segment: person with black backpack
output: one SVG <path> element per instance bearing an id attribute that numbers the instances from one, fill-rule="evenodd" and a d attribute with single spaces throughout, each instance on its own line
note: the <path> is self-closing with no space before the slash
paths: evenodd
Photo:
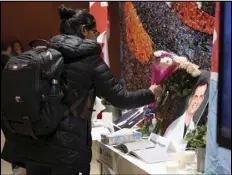
<path id="1" fill-rule="evenodd" d="M 10 58 L 3 72 L 3 76 L 1 88 L 1 100 L 2 104 L 1 109 L 2 129 L 8 133 L 6 139 L 2 154 L 2 159 L 19 165 L 26 168 L 28 175 L 72 175 L 80 173 L 84 175 L 90 174 L 90 163 L 92 158 L 91 118 L 95 96 L 102 97 L 116 107 L 121 108 L 134 108 L 146 105 L 152 103 L 157 98 L 161 96 L 162 90 L 161 86 L 153 84 L 149 89 L 143 89 L 131 92 L 124 89 L 121 84 L 117 81 L 108 67 L 100 56 L 101 52 L 101 47 L 96 41 L 98 34 L 94 17 L 86 11 L 82 10 L 75 10 L 62 6 L 58 9 L 61 20 L 60 29 L 61 34 L 53 37 L 48 41 L 44 41 L 46 45 L 42 46 L 36 47 L 15 57 Z M 35 41 L 29 43 L 32 47 Z"/>

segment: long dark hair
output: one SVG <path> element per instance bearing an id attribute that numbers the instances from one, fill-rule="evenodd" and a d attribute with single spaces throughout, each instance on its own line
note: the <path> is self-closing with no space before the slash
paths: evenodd
<path id="1" fill-rule="evenodd" d="M 81 32 L 81 27 L 84 26 L 86 30 L 90 30 L 94 28 L 96 28 L 96 22 L 94 16 L 89 13 L 85 10 L 76 10 L 69 8 L 68 8 L 63 5 L 61 5 L 58 9 L 61 21 L 60 28 L 60 33 L 62 34 L 77 35 L 77 36 L 82 38 L 84 37 Z"/>
<path id="2" fill-rule="evenodd" d="M 11 45 L 13 54 L 17 55 L 17 54 L 14 49 L 14 44 L 17 43 L 20 45 L 22 53 L 24 52 L 24 48 L 22 42 L 18 40 L 14 40 Z"/>

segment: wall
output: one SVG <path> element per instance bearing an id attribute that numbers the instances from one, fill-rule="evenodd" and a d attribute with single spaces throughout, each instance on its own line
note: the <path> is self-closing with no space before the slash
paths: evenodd
<path id="1" fill-rule="evenodd" d="M 89 2 L 84 2 L 1 2 L 1 41 L 12 41 L 18 38 L 23 44 L 26 49 L 29 49 L 28 42 L 34 39 L 42 38 L 47 39 L 54 35 L 59 34 L 59 27 L 60 19 L 59 19 L 57 7 L 61 5 L 61 4 L 65 4 L 66 6 L 78 9 L 89 9 Z M 111 36 L 109 42 L 109 51 L 111 67 L 113 73 L 118 79 L 120 75 L 120 64 L 119 34 L 119 20 L 118 3 L 113 2 L 109 4 L 109 17 L 111 21 L 110 26 Z"/>
<path id="2" fill-rule="evenodd" d="M 42 38 L 47 39 L 50 37 L 59 33 L 59 25 L 60 21 L 59 19 L 57 7 L 64 3 L 64 2 L 1 2 L 1 41 L 11 41 L 15 39 L 18 39 L 23 42 L 24 47 L 29 48 L 27 45 L 29 41 L 38 38 Z M 82 9 L 83 8 L 88 9 L 89 5 L 88 2 L 66 2 L 64 4 L 73 8 L 78 8 Z"/>

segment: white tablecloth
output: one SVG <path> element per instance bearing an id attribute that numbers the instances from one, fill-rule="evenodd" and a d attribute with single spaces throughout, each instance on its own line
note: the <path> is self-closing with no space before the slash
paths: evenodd
<path id="1" fill-rule="evenodd" d="M 148 164 L 132 156 L 125 154 L 111 146 L 105 145 L 97 140 L 95 147 L 93 148 L 94 154 L 96 158 L 97 159 L 104 164 L 114 171 L 115 173 L 120 174 L 168 174 L 167 170 L 166 169 L 166 162 L 163 162 Z M 179 170 L 178 174 L 197 174 L 196 170 L 196 166 L 195 168 L 190 168 L 187 170 Z"/>

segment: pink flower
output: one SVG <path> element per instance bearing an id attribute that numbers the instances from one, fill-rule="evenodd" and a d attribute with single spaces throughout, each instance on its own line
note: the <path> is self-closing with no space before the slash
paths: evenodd
<path id="1" fill-rule="evenodd" d="M 165 66 L 163 67 L 157 64 L 153 64 L 152 67 L 152 84 L 158 84 L 163 80 L 165 79 L 173 73 L 175 72 L 177 68 L 176 65 L 172 64 L 169 65 L 171 66 L 165 67 Z M 155 55 L 156 59 L 160 59 L 160 63 L 164 62 L 161 60 L 173 59 L 174 55 L 171 53 L 164 51 L 161 50 L 159 51 L 154 52 L 154 57 Z M 173 61 L 172 63 L 174 63 Z"/>
<path id="2" fill-rule="evenodd" d="M 161 66 L 157 64 L 153 64 L 152 67 L 152 80 L 151 84 L 153 85 L 155 82 L 155 84 L 159 84 L 165 79 L 171 75 L 177 70 L 177 66 L 175 64 L 171 65 L 168 67 L 161 67 Z M 157 51 L 153 53 L 157 60 L 158 59 L 162 60 L 162 58 L 166 59 L 169 58 L 173 59 L 173 57 L 174 55 L 165 51 Z M 154 103 L 150 105 L 152 105 L 152 107 L 154 107 L 156 106 L 156 103 Z"/>
<path id="3" fill-rule="evenodd" d="M 175 72 L 177 67 L 174 65 L 170 66 L 166 68 L 162 68 L 158 65 L 154 64 L 152 66 L 152 84 L 158 84 L 163 80 L 165 79 L 173 73 Z"/>

